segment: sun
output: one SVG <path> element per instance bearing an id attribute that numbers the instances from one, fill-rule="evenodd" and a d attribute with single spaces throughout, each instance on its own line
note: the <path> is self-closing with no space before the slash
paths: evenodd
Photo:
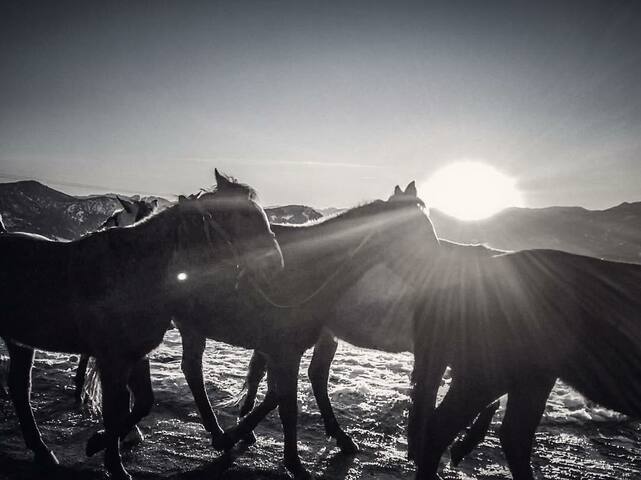
<path id="1" fill-rule="evenodd" d="M 476 161 L 460 161 L 448 165 L 435 172 L 420 188 L 421 197 L 425 199 L 429 206 L 436 208 L 449 215 L 462 220 L 479 220 L 489 217 L 506 208 L 516 206 L 523 206 L 522 193 L 517 189 L 516 180 L 502 173 L 490 165 Z"/>

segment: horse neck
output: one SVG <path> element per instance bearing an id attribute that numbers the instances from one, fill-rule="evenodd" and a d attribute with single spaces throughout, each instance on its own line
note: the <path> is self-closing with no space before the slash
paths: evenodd
<path id="1" fill-rule="evenodd" d="M 365 222 L 341 221 L 340 217 L 336 217 L 324 222 L 301 226 L 273 225 L 272 229 L 276 235 L 282 251 L 287 276 L 298 281 L 302 276 L 309 280 L 315 278 L 321 280 L 336 271 L 369 234 L 369 228 L 366 227 Z"/>
<path id="2" fill-rule="evenodd" d="M 125 228 L 113 228 L 96 232 L 78 241 L 78 248 L 88 252 L 101 252 L 102 256 L 101 261 L 108 264 L 112 269 L 116 269 L 124 275 L 143 269 L 148 273 L 153 272 L 159 272 L 169 264 L 177 246 L 177 211 L 171 208 L 133 226 Z M 158 278 L 163 278 L 159 274 Z"/>

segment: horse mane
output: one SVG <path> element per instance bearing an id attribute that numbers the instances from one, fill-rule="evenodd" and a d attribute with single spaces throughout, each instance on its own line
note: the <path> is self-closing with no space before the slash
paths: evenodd
<path id="1" fill-rule="evenodd" d="M 458 242 L 445 239 L 439 237 L 440 245 L 451 251 L 461 252 L 462 251 L 478 256 L 483 256 L 487 257 L 496 256 L 513 253 L 513 251 L 509 250 L 498 249 L 482 243 L 470 243 Z"/>
<path id="2" fill-rule="evenodd" d="M 331 215 L 320 217 L 316 219 L 311 219 L 303 223 L 297 224 L 292 224 L 284 222 L 270 222 L 270 225 L 280 227 L 284 227 L 293 229 L 306 228 L 323 225 L 329 223 L 339 220 L 343 220 L 350 217 L 350 215 L 357 216 L 361 214 L 363 209 L 379 202 L 386 203 L 381 200 L 373 200 L 375 201 L 366 202 L 341 212 L 335 213 Z"/>
<path id="3" fill-rule="evenodd" d="M 234 177 L 221 173 L 217 173 L 227 181 L 222 185 L 215 185 L 208 189 L 203 189 L 197 194 L 196 198 L 200 198 L 203 196 L 210 195 L 220 191 L 228 192 L 234 194 L 246 196 L 252 200 L 258 200 L 258 195 L 256 190 L 247 184 L 240 182 Z"/>
<path id="4" fill-rule="evenodd" d="M 309 221 L 303 224 L 294 225 L 281 223 L 271 224 L 273 230 L 277 234 L 282 247 L 288 243 L 287 235 L 294 233 L 297 242 L 303 242 L 307 235 L 316 242 L 320 236 L 318 229 L 328 229 L 330 232 L 322 235 L 327 241 L 333 235 L 332 229 L 340 231 L 342 226 L 346 223 L 351 223 L 355 226 L 365 218 L 384 212 L 389 211 L 409 205 L 414 205 L 424 209 L 424 204 L 421 200 L 414 197 L 412 202 L 408 201 L 393 201 L 375 200 L 356 206 L 337 214 Z M 346 241 L 351 237 L 353 238 L 361 235 L 361 228 L 348 229 L 342 229 L 341 238 Z M 434 240 L 438 243 L 438 238 L 432 226 L 433 236 Z M 428 219 L 430 215 L 426 215 Z"/>
<path id="5" fill-rule="evenodd" d="M 178 213 L 177 207 L 178 203 L 160 211 L 153 212 L 148 216 L 137 222 L 127 227 L 101 229 L 93 232 L 89 232 L 73 243 L 100 241 L 102 240 L 107 241 L 111 244 L 121 242 L 126 243 L 134 241 L 138 238 L 144 238 L 148 236 L 154 242 L 160 244 L 167 240 L 167 235 L 170 229 L 174 227 L 175 223 L 172 217 L 176 217 Z"/>
<path id="6" fill-rule="evenodd" d="M 124 239 L 130 236 L 134 237 L 143 231 L 146 236 L 149 230 L 154 228 L 158 222 L 164 225 L 173 225 L 172 220 L 164 223 L 157 220 L 179 215 L 179 210 L 180 202 L 177 202 L 165 208 L 152 210 L 150 214 L 127 227 L 120 228 L 104 229 L 89 233 L 81 238 L 86 239 L 97 236 L 110 235 L 115 239 Z M 221 195 L 229 194 L 236 195 L 241 195 L 253 200 L 257 197 L 256 191 L 248 185 L 237 181 L 232 177 L 224 176 L 226 182 L 221 186 L 217 186 L 206 189 L 201 189 L 197 194 L 193 194 L 188 197 L 191 200 L 204 199 L 217 193 Z M 158 238 L 163 238 L 155 235 L 151 237 L 158 243 Z M 166 231 L 169 227 L 165 226 Z"/>

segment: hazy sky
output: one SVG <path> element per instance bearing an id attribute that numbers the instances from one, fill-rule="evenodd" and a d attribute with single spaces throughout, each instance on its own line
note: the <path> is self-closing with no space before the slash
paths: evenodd
<path id="1" fill-rule="evenodd" d="M 265 2 L 125 2 L 2 2 L 0 9 L 0 153 L 0 181 L 33 176 L 69 192 L 138 191 L 161 194 L 190 192 L 211 183 L 214 166 L 254 185 L 265 204 L 302 203 L 317 206 L 346 206 L 390 193 L 394 184 L 424 179 L 440 167 L 460 159 L 480 159 L 517 178 L 528 206 L 559 204 L 602 208 L 627 200 L 641 200 L 641 1 L 415 2 Z"/>

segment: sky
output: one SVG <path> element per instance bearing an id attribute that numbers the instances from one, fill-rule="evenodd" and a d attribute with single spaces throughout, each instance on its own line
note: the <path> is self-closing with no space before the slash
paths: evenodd
<path id="1" fill-rule="evenodd" d="M 617 0 L 600 1 L 448 2 L 358 1 L 283 2 L 267 0 L 258 2 L 2 2 L 0 9 L 0 182 L 33 177 L 69 193 L 119 192 L 167 195 L 193 192 L 212 183 L 214 166 L 255 187 L 264 205 L 299 203 L 320 207 L 345 206 L 389 195 L 394 185 L 416 179 L 421 185 L 439 168 L 460 160 L 483 161 L 515 179 L 527 206 L 568 205 L 604 208 L 626 201 L 641 201 L 641 2 Z"/>

